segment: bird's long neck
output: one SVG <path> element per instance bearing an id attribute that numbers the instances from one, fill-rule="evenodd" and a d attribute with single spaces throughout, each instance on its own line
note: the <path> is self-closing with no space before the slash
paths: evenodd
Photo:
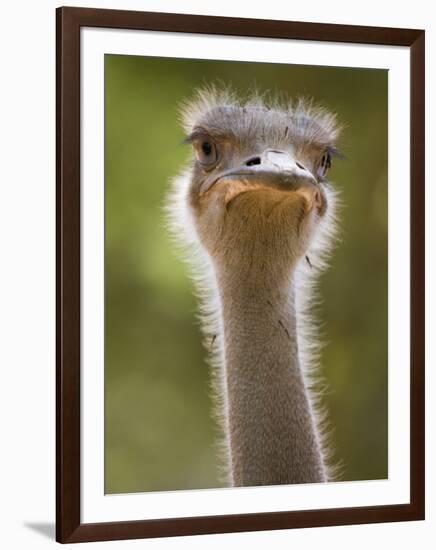
<path id="1" fill-rule="evenodd" d="M 232 481 L 235 486 L 287 484 L 326 481 L 326 476 L 315 422 L 299 359 L 293 275 L 278 278 L 276 272 L 270 272 L 260 258 L 252 257 L 246 264 L 248 269 L 240 269 L 237 274 L 226 269 L 217 273 L 222 309 L 225 366 L 223 379 L 227 405 L 225 413 L 231 464 Z"/>

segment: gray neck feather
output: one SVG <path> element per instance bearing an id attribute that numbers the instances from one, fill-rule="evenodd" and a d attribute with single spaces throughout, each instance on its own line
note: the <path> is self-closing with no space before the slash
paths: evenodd
<path id="1" fill-rule="evenodd" d="M 280 284 L 269 278 L 270 274 L 263 272 L 261 279 L 271 284 L 259 284 L 259 278 L 241 272 L 238 277 L 226 275 L 226 270 L 216 270 L 217 279 L 220 296 L 223 326 L 224 359 L 222 382 L 226 406 L 224 413 L 227 430 L 232 482 L 233 486 L 244 486 L 286 484 L 327 481 L 315 421 L 299 358 L 295 304 L 295 294 L 292 274 Z"/>

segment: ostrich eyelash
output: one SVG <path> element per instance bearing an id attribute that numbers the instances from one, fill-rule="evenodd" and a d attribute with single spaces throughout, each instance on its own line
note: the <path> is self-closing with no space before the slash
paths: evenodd
<path id="1" fill-rule="evenodd" d="M 330 147 L 327 147 L 326 151 L 330 156 L 338 158 L 342 160 L 345 160 L 346 158 L 344 154 L 337 148 L 333 146 L 328 146 Z"/>
<path id="2" fill-rule="evenodd" d="M 186 136 L 182 141 L 181 144 L 183 145 L 188 144 L 192 144 L 194 140 L 201 136 L 205 134 L 204 132 L 194 131 Z"/>
<path id="3" fill-rule="evenodd" d="M 197 139 L 203 137 L 208 137 L 212 138 L 213 136 L 206 130 L 202 128 L 194 129 L 191 133 L 186 136 L 182 142 L 182 144 L 191 144 Z"/>

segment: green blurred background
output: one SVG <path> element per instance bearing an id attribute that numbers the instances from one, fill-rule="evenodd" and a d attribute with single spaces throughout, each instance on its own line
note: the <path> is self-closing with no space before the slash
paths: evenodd
<path id="1" fill-rule="evenodd" d="M 333 429 L 332 440 L 336 458 L 343 463 L 343 480 L 386 479 L 387 473 L 387 71 L 375 70 L 105 55 L 105 140 L 106 238 L 105 263 L 105 492 L 115 493 L 220 487 L 214 442 L 217 430 L 211 417 L 209 376 L 196 315 L 196 303 L 184 264 L 177 258 L 165 227 L 162 206 L 170 181 L 190 154 L 189 146 L 181 145 L 184 136 L 178 124 L 177 108 L 181 101 L 192 96 L 198 87 L 221 79 L 243 93 L 252 88 L 309 97 L 337 112 L 345 127 L 339 146 L 348 159 L 334 162 L 330 176 L 340 190 L 345 205 L 341 213 L 341 243 L 332 257 L 331 267 L 323 277 L 321 287 L 323 303 L 320 313 L 325 343 L 322 371 L 330 387 L 325 399 Z"/>

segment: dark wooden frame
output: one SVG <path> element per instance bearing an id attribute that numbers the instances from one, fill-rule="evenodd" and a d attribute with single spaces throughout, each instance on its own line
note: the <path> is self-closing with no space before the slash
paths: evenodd
<path id="1" fill-rule="evenodd" d="M 247 531 L 414 520 L 424 519 L 425 504 L 424 373 L 424 134 L 425 31 L 417 30 L 278 21 L 63 7 L 56 12 L 57 158 L 56 174 L 57 186 L 57 404 L 56 412 L 57 436 L 56 453 L 57 465 L 56 540 L 62 543 Z M 80 519 L 80 227 L 80 27 L 97 27 L 292 39 L 405 46 L 410 47 L 411 61 L 411 358 L 411 457 L 411 502 L 407 504 L 301 511 L 265 513 L 85 524 Z"/>

